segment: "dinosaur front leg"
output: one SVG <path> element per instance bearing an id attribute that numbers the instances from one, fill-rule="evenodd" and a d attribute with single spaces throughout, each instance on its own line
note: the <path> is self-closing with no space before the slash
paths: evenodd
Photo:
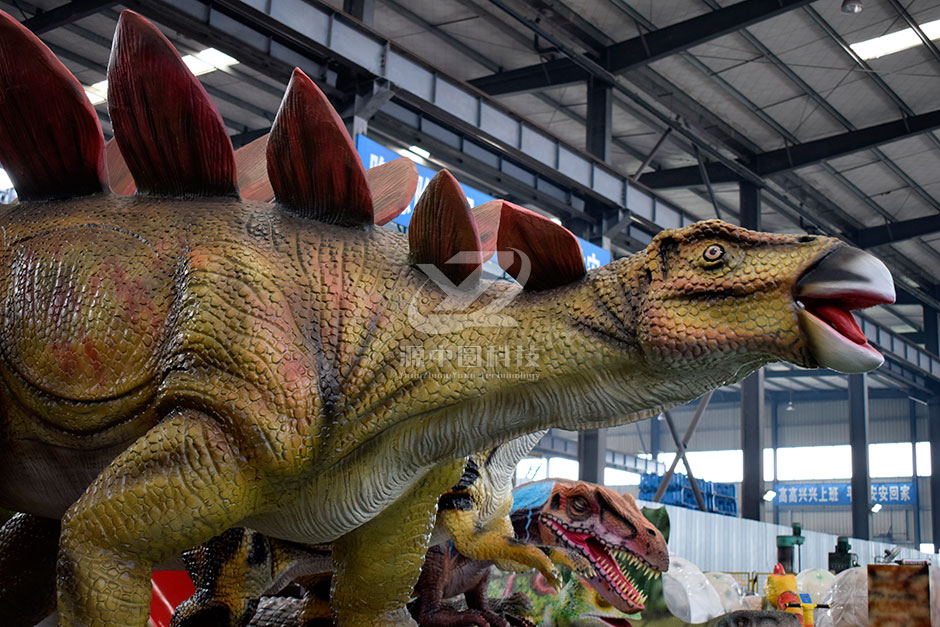
<path id="1" fill-rule="evenodd" d="M 182 409 L 171 414 L 114 460 L 69 510 L 63 520 L 58 563 L 58 594 L 61 625 L 91 627 L 146 625 L 151 594 L 150 578 L 152 565 L 208 539 L 253 513 L 261 481 L 250 469 L 244 456 L 229 442 L 218 422 L 203 413 Z"/>
<path id="2" fill-rule="evenodd" d="M 465 461 L 461 459 L 435 466 L 398 500 L 368 522 L 336 540 L 333 549 L 335 571 L 331 599 L 331 604 L 338 627 L 400 627 L 416 625 L 405 608 L 425 558 L 439 496 L 460 478 Z"/>
<path id="3" fill-rule="evenodd" d="M 55 610 L 55 565 L 60 532 L 60 520 L 43 518 L 19 512 L 5 523 L 0 530 L 0 624 L 11 627 L 34 625 Z"/>
<path id="4" fill-rule="evenodd" d="M 535 545 L 516 538 L 508 513 L 483 522 L 469 501 L 464 507 L 457 500 L 450 509 L 439 513 L 439 518 L 460 553 L 474 559 L 494 561 L 499 568 L 503 570 L 522 572 L 531 568 L 537 569 L 555 588 L 560 588 L 563 583 L 559 572 L 541 549 Z"/>

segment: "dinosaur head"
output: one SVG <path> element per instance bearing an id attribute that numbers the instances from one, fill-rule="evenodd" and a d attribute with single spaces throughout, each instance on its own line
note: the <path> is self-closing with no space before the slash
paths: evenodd
<path id="1" fill-rule="evenodd" d="M 583 556 L 590 564 L 592 572 L 581 573 L 596 591 L 611 605 L 624 613 L 634 613 L 643 609 L 646 598 L 643 583 L 668 569 L 669 559 L 665 540 L 660 532 L 642 514 L 631 496 L 620 494 L 606 487 L 584 482 L 571 482 L 556 480 L 551 495 L 539 515 L 544 544 L 562 546 Z"/>
<path id="2" fill-rule="evenodd" d="M 738 379 L 767 362 L 783 360 L 805 367 L 826 367 L 846 373 L 864 372 L 880 366 L 884 357 L 868 344 L 850 311 L 895 301 L 893 282 L 887 268 L 873 256 L 833 238 L 810 235 L 783 235 L 755 232 L 713 219 L 659 234 L 639 258 L 643 266 L 640 281 L 645 282 L 635 308 L 638 337 L 651 366 L 673 372 L 680 370 L 727 372 Z"/>

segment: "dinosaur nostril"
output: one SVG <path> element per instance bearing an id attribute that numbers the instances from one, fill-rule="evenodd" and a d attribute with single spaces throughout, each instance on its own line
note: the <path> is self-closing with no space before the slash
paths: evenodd
<path id="1" fill-rule="evenodd" d="M 648 527 L 646 530 L 649 535 L 655 536 L 656 534 L 656 529 L 651 527 Z"/>
<path id="2" fill-rule="evenodd" d="M 808 243 L 816 241 L 816 237 L 811 235 L 803 235 L 798 238 L 798 242 L 801 243 Z"/>

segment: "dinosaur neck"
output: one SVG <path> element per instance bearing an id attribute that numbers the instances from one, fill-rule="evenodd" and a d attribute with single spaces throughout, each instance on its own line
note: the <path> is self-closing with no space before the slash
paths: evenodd
<path id="1" fill-rule="evenodd" d="M 428 365 L 426 388 L 436 394 L 450 393 L 454 403 L 412 416 L 411 427 L 422 433 L 418 446 L 427 440 L 431 458 L 480 450 L 526 433 L 547 428 L 581 429 L 606 426 L 649 416 L 667 407 L 693 399 L 709 388 L 720 373 L 710 373 L 692 378 L 672 376 L 649 362 L 637 338 L 635 304 L 643 287 L 642 261 L 634 256 L 593 272 L 585 280 L 562 289 L 531 293 L 496 284 L 474 306 L 482 308 L 511 292 L 512 302 L 495 312 L 505 317 L 504 326 L 469 328 L 432 338 L 423 348 L 426 356 L 436 349 L 449 358 Z M 470 367 L 480 359 L 483 367 Z M 461 362 L 462 350 L 470 356 Z"/>

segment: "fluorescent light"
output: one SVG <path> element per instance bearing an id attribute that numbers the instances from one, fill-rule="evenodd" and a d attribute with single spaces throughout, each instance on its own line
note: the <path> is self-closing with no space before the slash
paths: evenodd
<path id="1" fill-rule="evenodd" d="M 429 158 L 432 154 L 430 152 L 416 145 L 413 145 L 408 148 L 408 150 L 425 159 Z"/>
<path id="2" fill-rule="evenodd" d="M 777 495 L 777 492 L 771 489 L 766 491 L 763 496 L 763 500 L 767 502 L 772 502 Z"/>
<path id="3" fill-rule="evenodd" d="M 878 58 L 920 45 L 922 42 L 913 29 L 910 28 L 849 45 L 861 58 L 866 60 Z M 930 40 L 940 39 L 940 19 L 919 25 L 921 29 Z"/>
<path id="4" fill-rule="evenodd" d="M 877 513 L 881 511 L 882 507 L 882 503 L 875 503 L 871 508 L 872 513 Z"/>
<path id="5" fill-rule="evenodd" d="M 192 73 L 197 76 L 211 72 L 217 69 L 211 64 L 193 55 L 187 55 L 181 58 Z"/>
<path id="6" fill-rule="evenodd" d="M 0 190 L 7 190 L 13 188 L 13 184 L 7 173 L 2 169 L 0 169 Z"/>
<path id="7" fill-rule="evenodd" d="M 212 47 L 193 54 L 182 57 L 183 61 L 192 73 L 197 76 L 209 73 L 239 63 L 236 59 Z M 104 80 L 84 88 L 87 96 L 92 105 L 98 105 L 106 102 L 108 81 Z"/>
<path id="8" fill-rule="evenodd" d="M 97 105 L 106 102 L 107 98 L 107 89 L 108 81 L 104 80 L 85 88 L 86 95 L 90 101 L 92 105 Z"/>
<path id="9" fill-rule="evenodd" d="M 224 69 L 232 65 L 239 64 L 238 60 L 214 48 L 209 48 L 196 53 L 194 56 L 217 69 Z"/>

